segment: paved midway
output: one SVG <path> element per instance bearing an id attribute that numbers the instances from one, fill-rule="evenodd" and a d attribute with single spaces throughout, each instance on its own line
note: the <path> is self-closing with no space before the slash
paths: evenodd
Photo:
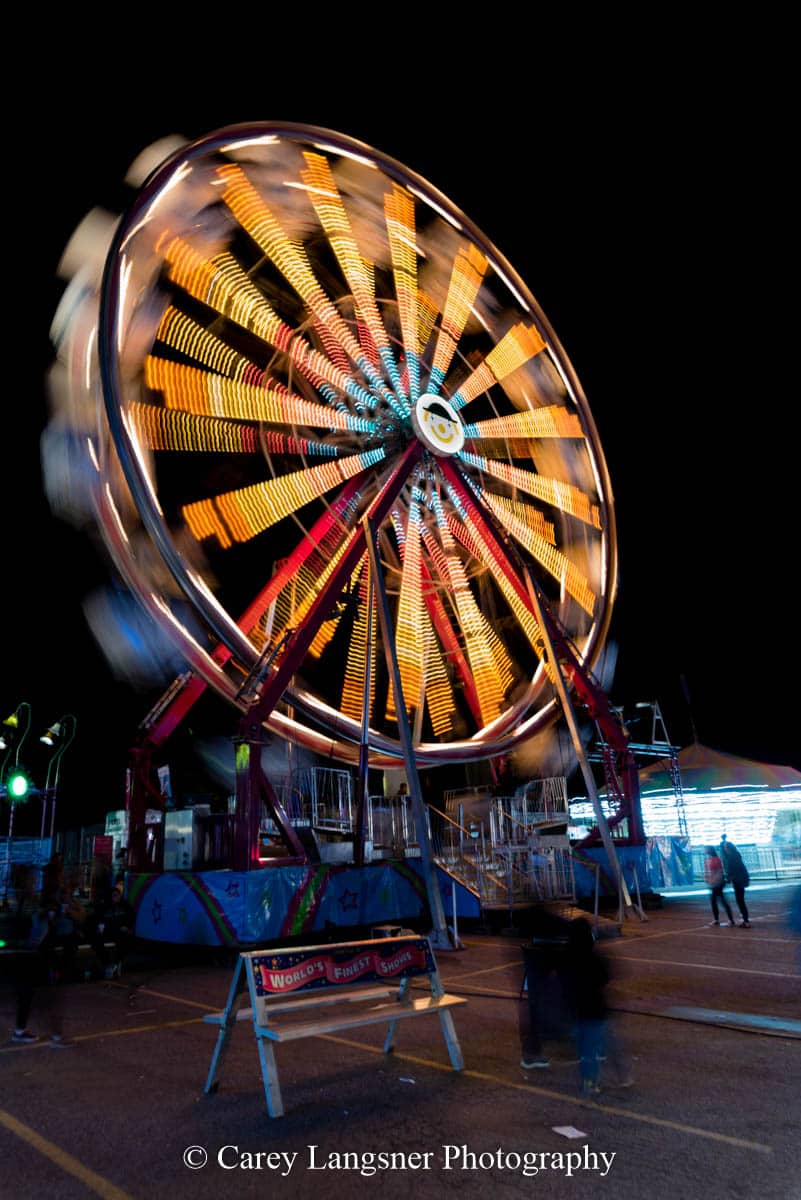
<path id="1" fill-rule="evenodd" d="M 465 950 L 438 955 L 446 989 L 470 1000 L 455 1016 L 467 1068 L 458 1075 L 450 1069 L 437 1021 L 400 1023 L 396 1053 L 385 1059 L 379 1026 L 354 1030 L 351 1037 L 324 1036 L 277 1048 L 286 1116 L 271 1122 L 266 1114 L 254 1040 L 248 1022 L 237 1026 L 218 1095 L 202 1095 L 216 1032 L 201 1019 L 224 1004 L 231 969 L 223 964 L 151 965 L 118 981 L 74 984 L 64 988 L 66 1027 L 75 1043 L 71 1049 L 0 1044 L 0 1196 L 20 1200 L 47 1195 L 66 1200 L 97 1196 L 112 1200 L 248 1197 L 343 1198 L 371 1193 L 386 1198 L 479 1197 L 498 1184 L 504 1196 L 681 1200 L 793 1200 L 800 1195 L 797 1150 L 801 1080 L 801 983 L 798 942 L 786 923 L 794 884 L 749 891 L 753 928 L 712 928 L 706 895 L 670 898 L 644 922 L 625 920 L 621 936 L 600 943 L 612 966 L 611 1000 L 618 1032 L 633 1060 L 635 1088 L 625 1091 L 604 1090 L 595 1102 L 579 1096 L 574 1049 L 569 1042 L 551 1043 L 551 1067 L 526 1073 L 519 1068 L 517 1012 L 521 978 L 520 938 L 463 931 Z M 0 984 L 0 1028 L 11 1029 L 14 993 L 5 981 Z M 35 1007 L 29 1024 L 45 1019 Z"/>

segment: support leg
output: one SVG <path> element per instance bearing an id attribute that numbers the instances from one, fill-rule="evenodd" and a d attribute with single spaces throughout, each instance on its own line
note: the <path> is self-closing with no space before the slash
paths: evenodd
<path id="1" fill-rule="evenodd" d="M 460 1071 L 464 1069 L 464 1062 L 458 1037 L 455 1028 L 451 1011 L 446 1010 L 439 1013 L 439 1018 L 443 1031 L 450 1059 L 455 1071 Z"/>
<path id="2" fill-rule="evenodd" d="M 225 1007 L 222 1014 L 221 1023 L 204 1091 L 206 1095 L 217 1091 L 219 1084 L 223 1061 L 236 1023 L 245 985 L 245 975 L 243 970 L 242 959 L 238 958 Z"/>
<path id="3" fill-rule="evenodd" d="M 271 1118 L 283 1116 L 284 1111 L 274 1051 L 271 1041 L 263 1036 L 257 1036 L 260 1063 L 268 1113 Z"/>
<path id="4" fill-rule="evenodd" d="M 394 1048 L 394 1038 L 397 1021 L 393 1020 L 389 1025 L 383 1049 L 385 1054 L 390 1053 Z M 401 981 L 398 994 L 398 1002 L 403 1003 L 408 1000 L 408 980 L 405 976 Z"/>

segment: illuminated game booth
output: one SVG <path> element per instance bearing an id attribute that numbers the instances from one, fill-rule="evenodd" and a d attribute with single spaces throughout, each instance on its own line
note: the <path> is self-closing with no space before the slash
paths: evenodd
<path id="1" fill-rule="evenodd" d="M 65 254 L 64 273 L 72 275 L 54 324 L 56 417 L 49 440 L 50 490 L 90 510 L 123 584 L 141 605 L 155 645 L 170 641 L 182 668 L 140 729 L 127 784 L 128 887 L 140 937 L 218 944 L 250 943 L 430 913 L 442 928 L 418 771 L 499 758 L 550 725 L 559 714 L 562 685 L 603 731 L 615 804 L 610 823 L 619 846 L 642 847 L 636 769 L 625 731 L 592 673 L 608 633 L 617 575 L 615 523 L 608 475 L 592 416 L 572 367 L 527 285 L 472 222 L 434 187 L 386 155 L 332 131 L 281 123 L 230 127 L 190 142 L 155 146 L 131 169 L 132 203 L 118 223 L 91 214 Z M 154 852 L 168 815 L 155 773 L 167 740 L 209 688 L 237 713 L 235 811 L 219 819 L 217 867 L 199 872 L 177 862 L 169 872 Z M 349 861 L 332 861 L 309 834 L 308 795 L 287 799 L 262 764 L 267 733 L 355 777 Z M 418 858 L 372 861 L 368 825 L 368 771 L 405 776 Z"/>

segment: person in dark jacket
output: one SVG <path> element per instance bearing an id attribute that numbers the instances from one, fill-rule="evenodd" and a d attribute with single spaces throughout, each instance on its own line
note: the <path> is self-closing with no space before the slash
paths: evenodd
<path id="1" fill-rule="evenodd" d="M 110 903 L 105 912 L 101 913 L 90 943 L 103 966 L 106 979 L 120 974 L 123 962 L 134 940 L 135 915 L 132 906 L 124 899 L 121 887 L 112 888 Z M 106 942 L 112 943 L 112 953 L 107 949 Z"/>
<path id="2" fill-rule="evenodd" d="M 63 1033 L 63 1013 L 62 990 L 56 954 L 59 945 L 54 910 L 43 906 L 35 888 L 37 871 L 33 865 L 25 864 L 17 868 L 15 879 L 16 903 L 12 928 L 12 948 L 17 951 L 16 960 L 17 1001 L 16 1022 L 11 1041 L 17 1044 L 31 1044 L 39 1041 L 39 1036 L 27 1027 L 27 1020 L 36 994 L 38 1008 L 50 1025 L 50 1046 L 67 1047 L 73 1044 Z M 52 896 L 48 894 L 46 898 L 48 906 L 52 904 Z"/>
<path id="3" fill-rule="evenodd" d="M 582 1090 L 585 1095 L 594 1095 L 600 1092 L 601 1063 L 608 1060 L 616 1071 L 618 1087 L 629 1087 L 632 1083 L 628 1067 L 617 1041 L 610 1031 L 606 991 L 610 978 L 609 962 L 596 949 L 592 927 L 587 919 L 582 917 L 571 921 L 568 932 L 566 979 L 575 1025 Z"/>
<path id="4" fill-rule="evenodd" d="M 745 890 L 750 882 L 749 872 L 738 849 L 733 843 L 729 842 L 725 834 L 721 838 L 720 855 L 725 876 L 732 884 L 736 903 L 742 917 L 741 925 L 745 928 L 751 928 L 748 909 L 745 900 Z"/>

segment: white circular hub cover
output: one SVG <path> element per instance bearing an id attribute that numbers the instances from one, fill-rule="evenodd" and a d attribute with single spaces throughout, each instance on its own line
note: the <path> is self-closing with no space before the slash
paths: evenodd
<path id="1" fill-rule="evenodd" d="M 425 393 L 417 402 L 411 416 L 412 424 L 417 436 L 435 455 L 444 456 L 455 454 L 463 447 L 465 440 L 463 427 L 454 407 L 440 396 Z"/>

